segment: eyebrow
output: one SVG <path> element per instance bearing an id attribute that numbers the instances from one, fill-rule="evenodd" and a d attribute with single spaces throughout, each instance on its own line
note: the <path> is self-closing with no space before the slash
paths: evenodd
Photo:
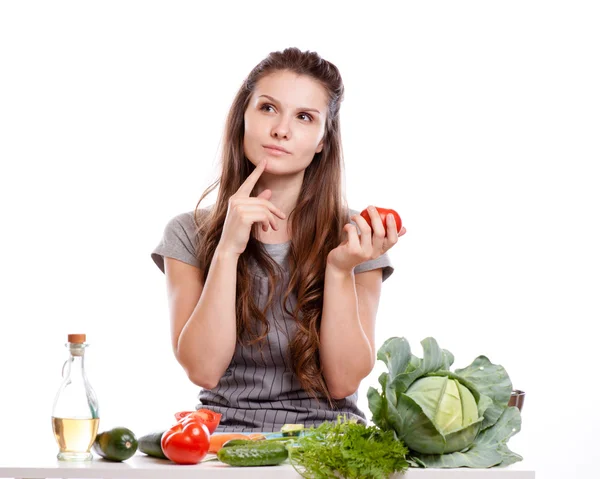
<path id="1" fill-rule="evenodd" d="M 310 111 L 315 112 L 320 115 L 321 114 L 319 110 L 312 108 L 298 108 L 298 110 L 306 111 Z M 276 99 L 268 95 L 261 95 L 257 98 L 264 97 L 274 102 L 275 103 L 280 103 Z"/>

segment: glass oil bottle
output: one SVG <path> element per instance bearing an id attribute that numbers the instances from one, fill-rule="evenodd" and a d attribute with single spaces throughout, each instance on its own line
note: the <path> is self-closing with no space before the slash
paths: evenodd
<path id="1" fill-rule="evenodd" d="M 59 447 L 57 458 L 62 461 L 87 461 L 93 458 L 90 449 L 96 437 L 99 425 L 99 413 L 98 402 L 94 391 L 89 382 L 85 371 L 84 360 L 85 350 L 88 346 L 85 334 L 68 334 L 68 341 L 65 345 L 68 350 L 68 356 L 63 366 L 62 373 L 63 379 L 55 398 L 52 411 L 52 425 L 55 438 Z"/>

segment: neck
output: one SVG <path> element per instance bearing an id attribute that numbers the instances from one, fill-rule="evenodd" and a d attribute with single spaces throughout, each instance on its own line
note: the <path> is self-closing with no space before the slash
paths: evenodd
<path id="1" fill-rule="evenodd" d="M 271 196 L 269 201 L 284 212 L 288 217 L 297 204 L 304 177 L 304 171 L 290 175 L 272 175 L 264 172 L 256 186 L 256 195 L 267 189 L 271 190 Z"/>

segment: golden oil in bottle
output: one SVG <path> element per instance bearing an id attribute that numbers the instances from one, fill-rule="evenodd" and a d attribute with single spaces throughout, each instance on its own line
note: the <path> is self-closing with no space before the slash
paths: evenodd
<path id="1" fill-rule="evenodd" d="M 66 460 L 73 459 L 77 459 L 81 456 L 87 457 L 97 434 L 99 423 L 99 419 L 58 418 L 52 416 L 52 423 L 55 438 L 59 447 L 59 453 Z"/>

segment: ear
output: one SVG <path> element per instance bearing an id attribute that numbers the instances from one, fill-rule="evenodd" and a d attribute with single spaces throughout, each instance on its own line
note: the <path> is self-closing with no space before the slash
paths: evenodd
<path id="1" fill-rule="evenodd" d="M 324 139 L 322 139 L 317 148 L 315 152 L 316 153 L 320 153 L 323 149 L 324 143 Z"/>

